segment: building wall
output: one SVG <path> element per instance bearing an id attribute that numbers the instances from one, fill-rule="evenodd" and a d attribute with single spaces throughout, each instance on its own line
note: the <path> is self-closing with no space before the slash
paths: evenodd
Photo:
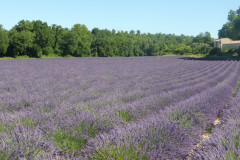
<path id="1" fill-rule="evenodd" d="M 234 49 L 238 49 L 240 47 L 240 43 L 234 43 L 232 44 L 222 44 L 222 48 Z"/>
<path id="2" fill-rule="evenodd" d="M 214 47 L 217 48 L 222 48 L 220 49 L 224 48 L 233 49 L 238 49 L 240 46 L 240 41 L 234 41 L 229 38 L 224 38 L 216 40 L 214 42 Z"/>
<path id="3" fill-rule="evenodd" d="M 214 48 L 221 48 L 221 42 L 217 41 L 215 41 L 214 44 Z"/>

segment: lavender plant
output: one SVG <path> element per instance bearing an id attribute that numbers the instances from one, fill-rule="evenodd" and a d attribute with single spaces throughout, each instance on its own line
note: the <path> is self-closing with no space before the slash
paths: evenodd
<path id="1" fill-rule="evenodd" d="M 199 157 L 212 158 L 214 153 L 222 152 L 226 158 L 239 156 L 239 148 L 234 147 L 238 144 L 238 114 L 234 112 L 239 104 L 239 93 L 231 100 L 234 91 L 240 78 L 240 64 L 235 61 L 207 61 L 185 60 L 174 57 L 138 57 L 136 58 L 74 58 L 52 59 L 10 60 L 0 61 L 0 158 L 5 159 L 181 159 L 185 158 L 194 147 L 201 139 L 201 135 L 213 122 L 223 110 L 227 109 L 226 116 L 224 113 L 224 121 L 235 125 L 233 134 L 226 133 L 220 129 L 212 132 L 218 139 L 225 138 L 223 147 L 216 147 L 208 152 L 197 151 L 195 155 Z M 227 149 L 226 146 L 234 146 Z"/>

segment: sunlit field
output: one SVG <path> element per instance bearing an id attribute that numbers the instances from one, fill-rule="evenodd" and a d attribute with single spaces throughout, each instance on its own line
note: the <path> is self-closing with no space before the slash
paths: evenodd
<path id="1" fill-rule="evenodd" d="M 134 160 L 201 159 L 238 159 L 240 155 L 239 149 L 240 145 L 240 93 L 238 92 L 240 76 L 240 65 L 238 61 L 225 61 L 194 60 L 174 57 L 146 57 L 124 58 L 76 58 L 28 59 L 0 60 L 0 159 L 59 159 Z M 216 118 L 221 122 L 218 126 L 213 125 Z M 208 132 L 209 137 L 203 140 L 202 135 Z"/>

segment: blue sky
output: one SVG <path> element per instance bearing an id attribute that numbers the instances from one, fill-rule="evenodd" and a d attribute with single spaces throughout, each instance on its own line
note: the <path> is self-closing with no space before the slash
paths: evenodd
<path id="1" fill-rule="evenodd" d="M 213 37 L 217 38 L 218 31 L 227 20 L 227 16 L 230 9 L 236 10 L 240 5 L 240 0 L 87 0 L 41 0 L 37 1 L 33 0 L 2 0 L 0 8 L 0 22 L 4 27 L 6 29 L 10 29 L 21 20 L 41 20 L 46 22 L 50 25 L 55 24 L 70 28 L 77 23 L 84 24 L 88 27 L 89 31 L 95 27 L 102 29 L 106 28 L 112 30 L 112 29 L 128 31 L 133 30 L 139 30 L 143 33 L 173 33 L 177 35 L 183 34 L 186 35 L 196 35 L 202 32 L 209 31 Z"/>

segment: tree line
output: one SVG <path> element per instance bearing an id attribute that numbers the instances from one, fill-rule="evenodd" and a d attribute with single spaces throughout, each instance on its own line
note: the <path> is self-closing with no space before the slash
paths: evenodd
<path id="1" fill-rule="evenodd" d="M 212 49 L 213 41 L 209 32 L 201 33 L 196 36 L 191 36 L 156 33 L 158 34 L 142 33 L 138 30 L 136 31 L 132 30 L 129 32 L 95 28 L 90 31 L 85 25 L 80 24 L 76 24 L 70 29 L 55 24 L 49 25 L 45 22 L 38 20 L 34 21 L 22 20 L 10 30 L 5 30 L 0 24 L 0 57 L 14 57 L 26 55 L 30 57 L 40 57 L 43 55 L 49 55 L 54 54 L 60 56 L 91 57 L 106 57 L 121 56 L 125 57 L 136 56 L 152 56 L 170 54 L 175 54 L 179 55 L 188 54 L 202 54 L 209 53 Z"/>

